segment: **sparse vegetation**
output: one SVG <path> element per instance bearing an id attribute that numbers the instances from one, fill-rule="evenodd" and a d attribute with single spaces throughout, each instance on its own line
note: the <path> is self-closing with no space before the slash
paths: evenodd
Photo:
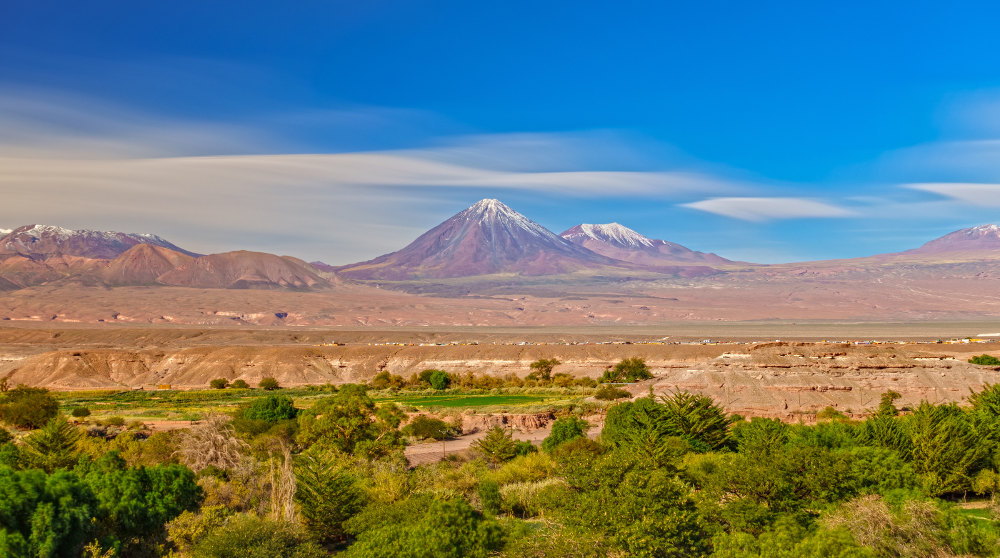
<path id="1" fill-rule="evenodd" d="M 271 377 L 266 377 L 261 379 L 257 387 L 267 391 L 272 391 L 280 389 L 279 382 L 275 378 Z"/>
<path id="2" fill-rule="evenodd" d="M 1000 366 L 1000 358 L 991 355 L 985 354 L 984 354 L 970 358 L 968 362 L 974 364 L 978 365 L 991 366 Z"/>
<path id="3" fill-rule="evenodd" d="M 605 383 L 633 383 L 637 381 L 648 379 L 652 377 L 650 370 L 642 358 L 635 357 L 624 359 L 613 367 L 605 371 L 602 377 L 601 381 Z"/>

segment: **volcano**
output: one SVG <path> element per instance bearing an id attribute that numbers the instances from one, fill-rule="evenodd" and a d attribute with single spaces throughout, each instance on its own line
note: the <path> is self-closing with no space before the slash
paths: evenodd
<path id="1" fill-rule="evenodd" d="M 401 250 L 364 262 L 341 267 L 336 271 L 343 277 L 365 280 L 379 279 L 388 280 L 438 279 L 508 273 L 532 276 L 567 273 L 598 267 L 630 267 L 627 263 L 603 256 L 562 238 L 495 199 L 483 199 L 430 230 Z"/>

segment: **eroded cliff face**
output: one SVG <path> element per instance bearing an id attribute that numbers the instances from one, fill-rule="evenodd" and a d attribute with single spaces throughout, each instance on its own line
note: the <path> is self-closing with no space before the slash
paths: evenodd
<path id="1" fill-rule="evenodd" d="M 535 345 L 494 344 L 429 346 L 360 344 L 343 346 L 287 345 L 186 346 L 147 348 L 85 348 L 75 349 L 35 347 L 30 351 L 0 351 L 0 377 L 7 377 L 10 384 L 24 384 L 64 390 L 149 388 L 167 384 L 176 389 L 205 388 L 212 378 L 242 379 L 253 385 L 266 376 L 276 377 L 283 386 L 367 381 L 381 370 L 406 377 L 432 367 L 455 373 L 500 376 L 529 374 L 531 362 L 540 358 L 556 358 L 562 362 L 554 371 L 578 376 L 598 377 L 606 368 L 627 357 L 643 357 L 652 370 L 655 379 L 630 388 L 637 395 L 685 390 L 709 395 L 732 411 L 746 415 L 790 417 L 830 406 L 847 413 L 859 413 L 876 408 L 881 393 L 892 390 L 903 395 L 898 405 L 914 405 L 925 399 L 932 402 L 960 401 L 985 384 L 1000 381 L 1000 372 L 965 362 L 977 347 L 920 344 L 861 346 L 825 343 L 768 343 L 751 345 Z"/>

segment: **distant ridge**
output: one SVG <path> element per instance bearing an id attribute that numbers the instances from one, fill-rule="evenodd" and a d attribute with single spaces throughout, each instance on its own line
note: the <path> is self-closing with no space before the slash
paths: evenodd
<path id="1" fill-rule="evenodd" d="M 183 249 L 155 235 L 116 232 L 112 231 L 74 230 L 50 225 L 31 224 L 19 227 L 8 232 L 0 239 L 0 253 L 4 252 L 25 255 L 61 256 L 65 255 L 101 259 L 113 259 L 138 244 L 150 244 L 193 256 L 198 255 Z"/>
<path id="2" fill-rule="evenodd" d="M 657 239 L 651 239 L 619 223 L 606 224 L 581 224 L 564 231 L 560 236 L 573 243 L 607 257 L 647 266 L 656 266 L 685 264 L 714 265 L 723 265 L 735 263 L 712 253 L 705 253 L 691 250 L 679 244 Z"/>

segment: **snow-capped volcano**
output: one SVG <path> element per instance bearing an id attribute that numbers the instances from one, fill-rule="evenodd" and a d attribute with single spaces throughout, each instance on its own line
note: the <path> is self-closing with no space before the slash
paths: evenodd
<path id="1" fill-rule="evenodd" d="M 986 224 L 956 231 L 928 242 L 918 248 L 904 252 L 902 254 L 934 254 L 952 252 L 996 252 L 1000 257 L 1000 226 L 993 224 Z"/>
<path id="2" fill-rule="evenodd" d="M 8 232 L 0 238 L 0 252 L 21 254 L 26 256 L 35 255 L 51 256 L 68 255 L 100 259 L 113 259 L 137 244 L 148 244 L 159 246 L 190 255 L 197 255 L 186 251 L 155 235 L 114 232 L 110 231 L 74 230 L 48 225 L 26 225 Z"/>
<path id="3" fill-rule="evenodd" d="M 658 266 L 684 264 L 728 264 L 733 262 L 714 254 L 694 251 L 675 243 L 657 239 L 651 239 L 619 223 L 607 224 L 581 224 L 573 227 L 562 233 L 561 237 L 587 249 L 607 257 L 647 266 Z"/>
<path id="4" fill-rule="evenodd" d="M 597 254 L 562 238 L 495 199 L 483 199 L 432 229 L 401 250 L 369 261 L 342 267 L 338 271 L 342 276 L 360 279 L 380 279 L 391 280 L 458 277 L 504 273 L 539 275 L 569 272 L 594 266 L 621 266 L 626 264 Z"/>

